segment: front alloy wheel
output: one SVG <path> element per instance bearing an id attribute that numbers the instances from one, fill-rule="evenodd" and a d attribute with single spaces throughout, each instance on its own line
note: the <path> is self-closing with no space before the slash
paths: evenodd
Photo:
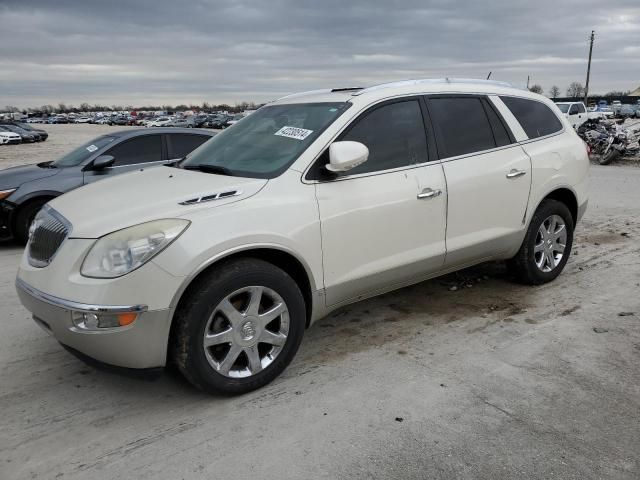
<path id="1" fill-rule="evenodd" d="M 297 283 L 284 271 L 271 263 L 253 258 L 241 258 L 221 263 L 197 279 L 181 300 L 175 316 L 171 336 L 172 359 L 184 376 L 196 387 L 209 392 L 233 394 L 245 393 L 267 384 L 279 375 L 292 360 L 301 342 L 306 324 L 306 310 L 304 298 Z"/>
<path id="2" fill-rule="evenodd" d="M 236 378 L 248 377 L 256 374 L 271 365 L 280 353 L 287 340 L 289 329 L 289 312 L 285 302 L 274 290 L 260 286 L 251 286 L 237 290 L 224 298 L 214 310 L 204 329 L 203 348 L 210 366 L 219 373 L 227 377 Z"/>

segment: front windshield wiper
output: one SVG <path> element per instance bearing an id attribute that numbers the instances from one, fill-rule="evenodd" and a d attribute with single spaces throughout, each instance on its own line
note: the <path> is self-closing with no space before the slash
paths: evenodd
<path id="1" fill-rule="evenodd" d="M 225 167 L 217 165 L 200 164 L 196 165 L 186 165 L 182 168 L 189 170 L 196 170 L 207 173 L 218 174 L 224 175 L 233 176 L 232 171 Z"/>

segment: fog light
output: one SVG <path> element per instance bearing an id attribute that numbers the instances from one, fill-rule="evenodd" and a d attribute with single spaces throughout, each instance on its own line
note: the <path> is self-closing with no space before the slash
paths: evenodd
<path id="1" fill-rule="evenodd" d="M 83 314 L 83 319 L 84 325 L 88 328 L 98 328 L 99 324 L 99 321 L 98 316 L 92 313 L 87 313 Z"/>
<path id="2" fill-rule="evenodd" d="M 134 312 L 129 312 L 118 314 L 107 314 L 87 312 L 73 312 L 72 316 L 72 320 L 75 326 L 76 327 L 83 330 L 93 330 L 108 329 L 126 326 L 132 324 L 137 318 L 138 314 Z"/>

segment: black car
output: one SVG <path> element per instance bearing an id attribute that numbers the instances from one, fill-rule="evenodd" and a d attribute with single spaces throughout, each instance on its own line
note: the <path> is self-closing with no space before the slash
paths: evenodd
<path id="1" fill-rule="evenodd" d="M 45 130 L 32 127 L 31 125 L 23 122 L 11 122 L 6 124 L 10 125 L 14 125 L 27 131 L 31 133 L 37 133 L 40 137 L 40 141 L 44 141 L 48 138 L 48 134 Z M 4 125 L 5 123 L 1 124 Z"/>
<path id="2" fill-rule="evenodd" d="M 229 121 L 232 117 L 225 115 L 210 115 L 207 120 L 206 126 L 210 128 L 223 129 L 229 126 Z"/>
<path id="3" fill-rule="evenodd" d="M 32 143 L 40 141 L 40 136 L 34 132 L 30 132 L 14 125 L 2 124 L 4 125 L 0 125 L 0 130 L 10 131 L 11 132 L 16 133 L 20 135 L 23 143 Z"/>
<path id="4" fill-rule="evenodd" d="M 10 168 L 0 171 L 0 238 L 16 238 L 23 242 L 27 241 L 29 227 L 38 211 L 51 199 L 83 185 L 129 171 L 175 162 L 214 136 L 214 132 L 203 130 L 171 128 L 158 128 L 151 130 L 142 128 L 118 131 L 98 137 L 78 147 L 57 160 Z"/>

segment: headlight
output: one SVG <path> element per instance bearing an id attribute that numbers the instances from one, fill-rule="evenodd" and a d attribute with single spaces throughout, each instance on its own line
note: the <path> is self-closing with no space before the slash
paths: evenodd
<path id="1" fill-rule="evenodd" d="M 149 222 L 126 228 L 107 235 L 99 239 L 93 246 L 85 258 L 81 268 L 81 274 L 86 277 L 101 278 L 115 278 L 127 274 L 143 265 L 169 245 L 183 233 L 191 222 L 187 220 L 179 219 L 165 219 Z"/>
<path id="2" fill-rule="evenodd" d="M 15 187 L 14 189 L 2 190 L 0 190 L 0 200 L 2 200 L 10 196 L 16 189 Z"/>

